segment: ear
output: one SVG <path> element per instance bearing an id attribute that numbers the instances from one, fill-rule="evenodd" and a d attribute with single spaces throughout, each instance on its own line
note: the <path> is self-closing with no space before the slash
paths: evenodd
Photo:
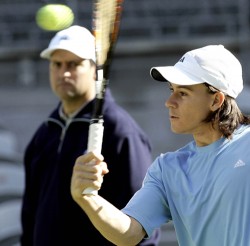
<path id="1" fill-rule="evenodd" d="M 225 99 L 225 97 L 224 93 L 220 92 L 217 92 L 213 94 L 213 99 L 211 107 L 212 112 L 213 111 L 215 111 L 221 107 Z"/>
<path id="2" fill-rule="evenodd" d="M 95 65 L 92 65 L 91 68 L 93 71 L 93 78 L 96 82 L 97 77 L 97 73 L 95 72 L 97 72 L 96 67 Z"/>

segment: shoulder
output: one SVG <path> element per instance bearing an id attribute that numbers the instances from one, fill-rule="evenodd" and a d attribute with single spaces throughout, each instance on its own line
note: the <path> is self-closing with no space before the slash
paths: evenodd
<path id="1" fill-rule="evenodd" d="M 41 138 L 45 138 L 47 135 L 47 133 L 51 125 L 53 125 L 52 122 L 52 121 L 55 122 L 55 121 L 59 122 L 58 125 L 60 125 L 60 119 L 58 111 L 58 108 L 56 108 L 51 111 L 51 112 L 48 116 L 48 117 L 44 119 L 44 121 L 40 123 L 40 124 L 34 133 L 33 137 L 33 141 L 34 141 Z"/>
<path id="2" fill-rule="evenodd" d="M 174 167 L 174 168 L 178 166 L 178 162 L 179 164 L 183 163 L 191 156 L 196 152 L 195 148 L 195 144 L 194 141 L 192 141 L 190 142 L 181 148 L 176 150 L 177 151 L 168 152 L 160 154 L 155 160 L 154 163 L 160 167 L 158 168 L 167 168 Z"/>
<path id="3" fill-rule="evenodd" d="M 250 125 L 241 125 L 234 131 L 233 136 L 233 137 L 230 142 L 233 143 L 235 142 L 236 143 L 239 141 L 250 142 L 250 136 L 249 138 L 250 132 Z"/>
<path id="4" fill-rule="evenodd" d="M 250 125 L 241 125 L 235 130 L 234 135 L 237 136 L 241 136 L 250 134 Z"/>
<path id="5" fill-rule="evenodd" d="M 145 133 L 136 121 L 128 111 L 117 103 L 114 100 L 110 94 L 108 94 L 108 98 L 105 102 L 104 109 L 104 126 L 108 129 L 115 129 L 121 133 L 127 133 L 125 134 L 134 133 L 136 132 L 145 135 Z"/>
<path id="6" fill-rule="evenodd" d="M 187 161 L 193 154 L 193 142 L 191 142 L 182 148 L 172 152 L 168 152 L 160 154 L 154 161 L 150 167 L 149 168 L 147 174 L 145 178 L 145 182 L 152 182 L 150 181 L 164 183 L 172 182 L 174 179 L 176 183 L 176 177 L 181 177 L 183 172 L 184 166 L 187 162 Z"/>

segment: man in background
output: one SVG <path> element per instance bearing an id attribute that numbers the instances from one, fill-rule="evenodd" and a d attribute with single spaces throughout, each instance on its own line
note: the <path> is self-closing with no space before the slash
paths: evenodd
<path id="1" fill-rule="evenodd" d="M 94 106 L 96 70 L 95 59 L 95 41 L 93 36 L 85 27 L 73 26 L 57 33 L 52 39 L 47 49 L 41 51 L 41 57 L 49 60 L 49 72 L 51 89 L 59 99 L 59 103 L 46 120 L 41 124 L 28 145 L 25 152 L 24 162 L 26 175 L 25 187 L 22 209 L 22 223 L 23 233 L 21 237 L 21 245 L 26 246 L 42 246 L 97 245 L 101 246 L 112 245 L 97 231 L 81 208 L 75 203 L 70 194 L 70 182 L 73 168 L 76 158 L 87 151 L 89 124 Z M 102 153 L 109 164 L 110 174 L 105 177 L 105 182 L 99 194 L 119 208 L 123 208 L 133 194 L 140 188 L 147 169 L 151 163 L 151 146 L 147 136 L 129 114 L 116 103 L 108 89 L 105 96 L 104 111 L 104 131 Z M 141 245 L 157 245 L 160 232 L 156 230 L 151 240 L 142 241 Z"/>

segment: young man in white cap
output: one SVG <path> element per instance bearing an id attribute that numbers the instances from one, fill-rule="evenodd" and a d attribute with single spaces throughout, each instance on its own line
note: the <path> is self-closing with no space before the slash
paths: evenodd
<path id="1" fill-rule="evenodd" d="M 118 245 L 136 245 L 142 238 L 150 236 L 154 229 L 172 220 L 176 230 L 179 246 L 249 246 L 250 238 L 250 158 L 249 154 L 250 138 L 250 118 L 242 113 L 238 107 L 235 99 L 243 89 L 242 70 L 241 65 L 234 55 L 221 45 L 211 45 L 187 52 L 174 66 L 160 67 L 151 68 L 151 76 L 156 80 L 168 82 L 171 93 L 165 104 L 169 111 L 172 132 L 192 135 L 194 140 L 176 151 L 162 154 L 154 161 L 147 173 L 142 187 L 122 210 L 116 208 L 99 195 L 82 195 L 81 191 L 88 187 L 94 187 L 101 190 L 104 175 L 108 173 L 109 163 L 104 162 L 103 157 L 92 153 L 81 156 L 76 160 L 71 183 L 71 192 L 74 199 L 85 212 L 96 227 L 107 239 Z M 96 165 L 85 165 L 93 159 L 96 161 Z"/>
<path id="2" fill-rule="evenodd" d="M 59 99 L 59 104 L 37 130 L 26 149 L 24 162 L 26 175 L 25 188 L 22 210 L 22 219 L 23 233 L 21 237 L 21 246 L 60 246 L 93 245 L 104 246 L 113 245 L 100 234 L 72 198 L 70 192 L 70 183 L 75 159 L 87 150 L 89 124 L 94 106 L 96 69 L 95 60 L 95 43 L 93 35 L 85 27 L 73 26 L 57 33 L 52 39 L 47 49 L 41 52 L 41 57 L 49 60 L 49 67 L 50 83 L 52 90 Z M 107 89 L 104 106 L 104 132 L 102 153 L 110 164 L 110 175 L 106 175 L 106 181 L 100 194 L 113 204 L 120 208 L 124 207 L 133 194 L 140 188 L 147 169 L 151 163 L 151 145 L 146 135 L 128 113 L 115 103 L 110 91 Z M 144 241 L 139 245 L 157 245 L 160 236 L 158 229 L 149 241 Z"/>

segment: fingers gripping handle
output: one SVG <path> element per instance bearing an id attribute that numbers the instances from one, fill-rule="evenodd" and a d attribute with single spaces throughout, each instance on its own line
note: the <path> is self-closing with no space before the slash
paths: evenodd
<path id="1" fill-rule="evenodd" d="M 104 127 L 103 126 L 103 121 L 99 121 L 99 122 L 91 124 L 90 124 L 89 128 L 88 147 L 87 151 L 90 152 L 90 151 L 94 151 L 97 153 L 101 153 L 102 142 L 103 136 Z M 91 187 L 89 187 L 84 190 L 82 194 L 89 194 L 96 195 L 98 191 Z M 95 163 L 91 162 L 90 165 Z"/>

